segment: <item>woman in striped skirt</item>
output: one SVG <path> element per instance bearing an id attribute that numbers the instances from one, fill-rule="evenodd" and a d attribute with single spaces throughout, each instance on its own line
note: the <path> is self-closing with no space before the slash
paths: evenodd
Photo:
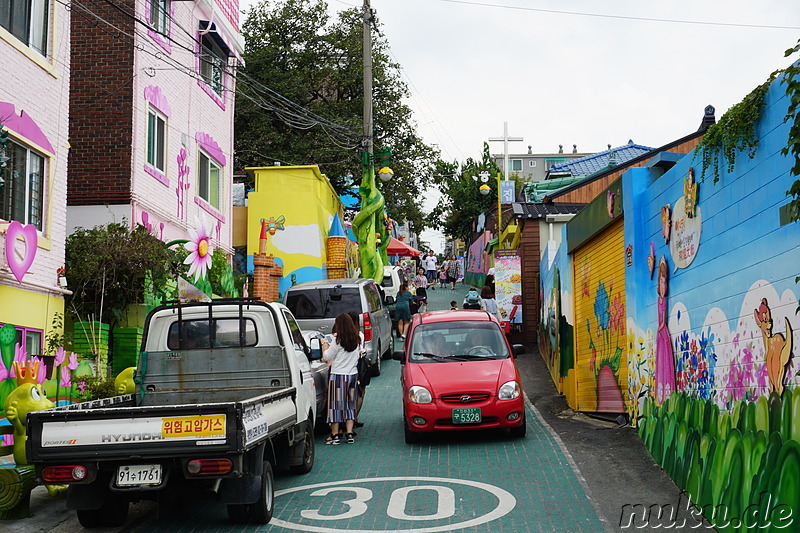
<path id="1" fill-rule="evenodd" d="M 323 359 L 331 365 L 330 379 L 328 390 L 328 413 L 327 420 L 331 427 L 331 434 L 326 440 L 326 444 L 339 445 L 342 438 L 339 432 L 340 423 L 344 423 L 346 432 L 345 438 L 348 443 L 355 443 L 353 429 L 359 393 L 357 383 L 357 364 L 361 349 L 361 344 L 359 332 L 350 316 L 345 312 L 336 317 L 333 329 L 334 337 L 330 345 L 325 342 L 322 343 Z"/>

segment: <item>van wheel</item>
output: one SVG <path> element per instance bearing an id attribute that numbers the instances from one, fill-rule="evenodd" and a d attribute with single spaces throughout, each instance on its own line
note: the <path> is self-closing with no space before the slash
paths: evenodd
<path id="1" fill-rule="evenodd" d="M 300 474 L 305 474 L 311 471 L 314 465 L 315 459 L 314 427 L 312 418 L 310 416 L 307 421 L 302 442 L 297 445 L 303 447 L 303 462 L 299 465 L 291 466 L 290 469 L 293 473 Z"/>
<path id="2" fill-rule="evenodd" d="M 251 517 L 251 523 L 258 524 L 265 524 L 269 523 L 273 515 L 274 503 L 274 479 L 272 467 L 269 461 L 265 459 L 261 479 L 261 491 L 259 499 L 256 503 L 250 505 Z"/>
<path id="3" fill-rule="evenodd" d="M 378 357 L 377 355 L 375 363 L 372 367 L 372 377 L 376 377 L 381 375 L 381 364 L 382 356 L 379 351 Z"/>
<path id="4" fill-rule="evenodd" d="M 392 355 L 394 351 L 394 347 L 395 343 L 394 334 L 390 335 L 390 344 L 388 349 L 382 354 L 382 358 L 387 360 L 392 358 Z"/>

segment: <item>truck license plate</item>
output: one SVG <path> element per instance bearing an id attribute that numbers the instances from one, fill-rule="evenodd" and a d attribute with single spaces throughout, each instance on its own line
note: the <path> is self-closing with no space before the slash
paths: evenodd
<path id="1" fill-rule="evenodd" d="M 157 485 L 161 483 L 162 475 L 162 466 L 159 464 L 152 464 L 148 465 L 123 465 L 118 468 L 116 486 L 122 486 Z"/>
<path id="2" fill-rule="evenodd" d="M 456 408 L 452 410 L 452 422 L 455 424 L 474 424 L 482 422 L 481 409 L 479 408 Z"/>

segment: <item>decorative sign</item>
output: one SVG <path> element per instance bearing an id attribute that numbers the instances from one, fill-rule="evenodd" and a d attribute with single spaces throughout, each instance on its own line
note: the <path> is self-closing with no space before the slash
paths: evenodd
<path id="1" fill-rule="evenodd" d="M 694 216 L 689 217 L 686 211 L 684 197 L 681 197 L 676 203 L 672 213 L 671 236 L 669 243 L 670 252 L 675 266 L 675 270 L 688 267 L 696 256 L 700 242 L 702 221 L 700 208 L 696 206 L 694 212 Z"/>
<path id="2" fill-rule="evenodd" d="M 634 245 L 630 244 L 626 247 L 625 252 L 625 258 L 626 266 L 628 267 L 632 266 L 633 263 L 632 258 L 633 250 L 633 246 Z"/>
<path id="3" fill-rule="evenodd" d="M 503 322 L 508 322 L 514 324 L 522 323 L 521 257 L 519 251 L 515 249 L 502 249 L 494 251 L 495 263 L 495 296 L 498 308 Z"/>
<path id="4" fill-rule="evenodd" d="M 650 279 L 652 280 L 653 275 L 655 268 L 656 259 L 655 250 L 655 245 L 652 240 L 650 243 L 650 253 L 647 257 L 647 262 L 650 275 Z"/>
<path id="5" fill-rule="evenodd" d="M 11 221 L 6 230 L 5 249 L 6 256 L 9 267 L 17 281 L 22 282 L 24 275 L 28 272 L 34 261 L 38 248 L 38 234 L 35 226 L 31 225 L 23 226 L 19 221 Z M 16 246 L 18 239 L 22 240 L 25 249 L 24 253 L 18 254 L 16 251 Z"/>
<path id="6" fill-rule="evenodd" d="M 515 200 L 515 185 L 514 181 L 510 180 L 501 180 L 500 183 L 501 199 L 501 203 L 506 204 L 512 204 Z"/>
<path id="7" fill-rule="evenodd" d="M 671 207 L 669 203 L 661 208 L 662 235 L 662 236 L 666 245 L 670 242 L 671 218 Z"/>
<path id="8" fill-rule="evenodd" d="M 611 191 L 607 191 L 607 212 L 610 218 L 614 218 L 615 200 L 616 194 Z"/>
<path id="9" fill-rule="evenodd" d="M 178 277 L 178 291 L 179 295 L 178 298 L 180 302 L 208 302 L 212 300 L 202 291 L 183 277 Z"/>

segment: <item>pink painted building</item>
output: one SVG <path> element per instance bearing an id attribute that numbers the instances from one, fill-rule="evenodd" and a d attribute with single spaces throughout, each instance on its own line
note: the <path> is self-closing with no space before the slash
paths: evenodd
<path id="1" fill-rule="evenodd" d="M 33 1 L 10 0 L 0 3 L 0 55 L 3 59 L 3 74 L 0 78 L 0 122 L 6 141 L 0 143 L 0 326 L 10 322 L 16 327 L 17 335 L 14 344 L 18 343 L 30 354 L 41 354 L 55 313 L 63 311 L 65 290 L 61 285 L 58 270 L 64 263 L 64 245 L 66 234 L 66 209 L 69 105 L 70 99 L 70 11 L 55 0 Z"/>
<path id="2" fill-rule="evenodd" d="M 233 112 L 236 68 L 241 60 L 242 44 L 239 29 L 237 0 L 124 0 L 120 2 L 91 4 L 89 12 L 73 13 L 71 32 L 73 44 L 72 55 L 70 110 L 71 114 L 67 231 L 126 219 L 131 225 L 143 224 L 164 241 L 188 237 L 188 230 L 204 220 L 219 247 L 232 253 Z"/>

